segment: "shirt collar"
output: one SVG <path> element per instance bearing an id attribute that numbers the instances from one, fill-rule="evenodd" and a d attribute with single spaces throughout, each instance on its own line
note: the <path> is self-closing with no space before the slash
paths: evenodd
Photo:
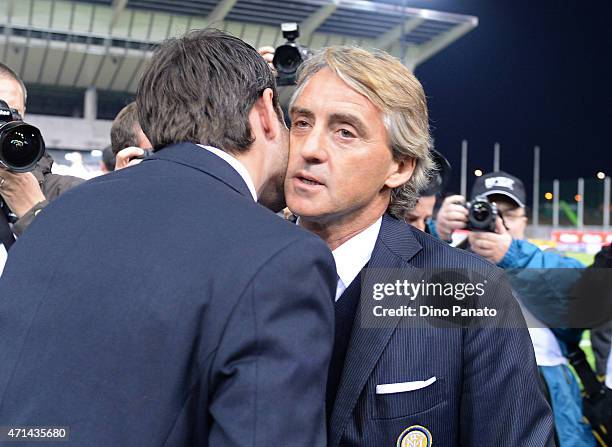
<path id="1" fill-rule="evenodd" d="M 254 184 L 250 175 L 248 171 L 244 165 L 239 160 L 228 153 L 224 151 L 214 147 L 202 145 L 197 145 L 218 156 L 222 159 L 226 161 L 242 178 L 245 182 L 255 202 L 257 202 L 257 193 Z"/>
<path id="2" fill-rule="evenodd" d="M 376 222 L 332 251 L 336 266 L 338 276 L 345 287 L 348 287 L 370 259 L 382 224 L 382 215 Z"/>

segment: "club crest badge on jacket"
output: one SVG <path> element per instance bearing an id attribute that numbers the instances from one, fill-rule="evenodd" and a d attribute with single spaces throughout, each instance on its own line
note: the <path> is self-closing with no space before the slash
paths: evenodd
<path id="1" fill-rule="evenodd" d="M 396 447 L 432 447 L 432 436 L 430 432 L 423 426 L 416 425 L 408 428 L 403 431 L 398 438 L 397 442 Z"/>

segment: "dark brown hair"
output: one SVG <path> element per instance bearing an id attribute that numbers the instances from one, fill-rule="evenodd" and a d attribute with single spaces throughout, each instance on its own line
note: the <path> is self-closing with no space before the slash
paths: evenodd
<path id="1" fill-rule="evenodd" d="M 112 152 L 116 155 L 120 151 L 125 148 L 133 146 L 137 146 L 138 141 L 137 132 L 140 128 L 137 115 L 136 102 L 131 102 L 119 112 L 112 123 L 110 135 Z"/>
<path id="2" fill-rule="evenodd" d="M 166 40 L 156 50 L 139 83 L 136 101 L 140 125 L 155 150 L 174 143 L 191 142 L 213 146 L 229 152 L 242 152 L 247 150 L 253 142 L 248 116 L 254 104 L 266 88 L 272 88 L 274 107 L 282 120 L 274 76 L 268 65 L 255 49 L 241 40 L 222 31 L 211 28 L 187 32 L 183 37 Z"/>

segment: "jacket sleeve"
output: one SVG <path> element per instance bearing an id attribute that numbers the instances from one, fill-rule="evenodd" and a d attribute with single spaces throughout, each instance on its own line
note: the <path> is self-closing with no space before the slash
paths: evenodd
<path id="1" fill-rule="evenodd" d="M 68 190 L 86 181 L 85 179 L 67 175 L 62 175 L 49 173 L 45 175 L 42 186 L 43 192 L 48 201 L 52 201 L 59 196 Z"/>
<path id="2" fill-rule="evenodd" d="M 325 387 L 333 343 L 333 295 L 336 285 L 335 265 L 330 252 L 321 240 L 309 237 L 284 248 L 265 264 L 242 295 L 226 327 L 213 364 L 211 381 L 212 393 L 209 409 L 213 420 L 208 443 L 209 447 L 267 447 L 271 446 L 326 447 Z"/>
<path id="3" fill-rule="evenodd" d="M 19 219 L 13 224 L 12 229 L 13 233 L 19 237 L 20 237 L 27 228 L 38 214 L 40 212 L 49 204 L 48 199 L 40 202 L 33 207 L 27 212 Z"/>
<path id="4" fill-rule="evenodd" d="M 80 184 L 86 180 L 83 179 L 65 175 L 49 174 L 45 174 L 41 184 L 41 188 L 44 195 L 47 200 L 40 202 L 33 207 L 19 219 L 15 223 L 12 228 L 13 233 L 20 237 L 37 215 L 50 202 L 69 189 Z"/>
<path id="5" fill-rule="evenodd" d="M 514 238 L 505 256 L 498 264 L 498 266 L 505 269 L 512 268 L 537 268 L 541 269 L 552 268 L 584 268 L 584 265 L 579 261 L 562 255 L 556 252 L 550 251 L 543 251 L 533 244 L 525 240 L 518 240 Z"/>
<path id="6" fill-rule="evenodd" d="M 536 364 L 532 343 L 519 307 L 501 271 L 497 269 L 487 280 L 486 304 L 498 310 L 499 320 L 484 327 L 469 327 L 464 330 L 464 377 L 461 404 L 461 445 L 466 447 L 487 446 L 509 446 L 520 445 L 546 447 L 554 447 L 553 422 L 552 412 L 545 398 Z"/>
<path id="7" fill-rule="evenodd" d="M 523 305 L 541 321 L 549 327 L 579 327 L 578 321 L 591 319 L 590 315 L 584 315 L 585 308 L 578 316 L 575 311 L 576 305 L 580 306 L 571 292 L 580 279 L 585 265 L 577 260 L 562 255 L 553 251 L 544 251 L 527 241 L 514 239 L 508 251 L 498 265 L 505 269 L 513 289 Z"/>

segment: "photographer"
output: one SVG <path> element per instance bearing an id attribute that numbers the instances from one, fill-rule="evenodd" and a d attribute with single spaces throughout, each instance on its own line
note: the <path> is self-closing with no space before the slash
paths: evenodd
<path id="1" fill-rule="evenodd" d="M 525 232 L 528 221 L 525 208 L 526 198 L 525 189 L 521 180 L 502 171 L 482 175 L 475 181 L 471 196 L 473 201 L 478 198 L 485 198 L 494 203 L 497 213 L 494 231 L 470 231 L 468 237 L 469 249 L 507 271 L 527 319 L 538 366 L 547 386 L 555 420 L 556 432 L 561 446 L 595 446 L 595 441 L 588 425 L 583 422 L 582 403 L 578 383 L 568 367 L 565 342 L 580 337 L 581 330 L 566 330 L 553 332 L 549 327 L 559 327 L 550 323 L 549 316 L 563 316 L 565 302 L 577 277 L 577 270 L 584 267 L 580 262 L 553 251 L 544 251 L 526 240 Z M 445 199 L 438 213 L 435 226 L 440 238 L 450 242 L 453 230 L 470 228 L 469 213 L 464 196 L 454 195 Z M 547 276 L 541 269 L 556 269 L 546 271 Z"/>
<path id="2" fill-rule="evenodd" d="M 471 250 L 503 268 L 583 268 L 582 264 L 577 260 L 562 256 L 558 252 L 544 251 L 526 240 L 525 232 L 528 221 L 525 209 L 525 190 L 521 180 L 502 171 L 485 174 L 478 178 L 472 190 L 471 198 L 486 197 L 497 205 L 498 216 L 496 220 L 495 232 L 477 231 L 470 232 L 468 238 Z M 453 231 L 468 228 L 469 212 L 465 205 L 466 199 L 460 195 L 453 195 L 445 199 L 437 215 L 435 227 L 440 239 L 450 242 Z"/>
<path id="3" fill-rule="evenodd" d="M 20 173 L 11 172 L 0 165 L 0 196 L 12 212 L 16 215 L 17 219 L 10 229 L 15 235 L 20 236 L 33 220 L 36 215 L 51 201 L 68 189 L 79 184 L 85 180 L 75 177 L 52 174 L 51 170 L 53 163 L 51 156 L 45 153 L 32 172 Z M 23 120 L 25 113 L 27 92 L 24 84 L 17 74 L 9 67 L 0 62 L 0 99 L 6 102 L 11 109 L 15 109 Z M 4 242 L 5 247 L 11 243 Z"/>

